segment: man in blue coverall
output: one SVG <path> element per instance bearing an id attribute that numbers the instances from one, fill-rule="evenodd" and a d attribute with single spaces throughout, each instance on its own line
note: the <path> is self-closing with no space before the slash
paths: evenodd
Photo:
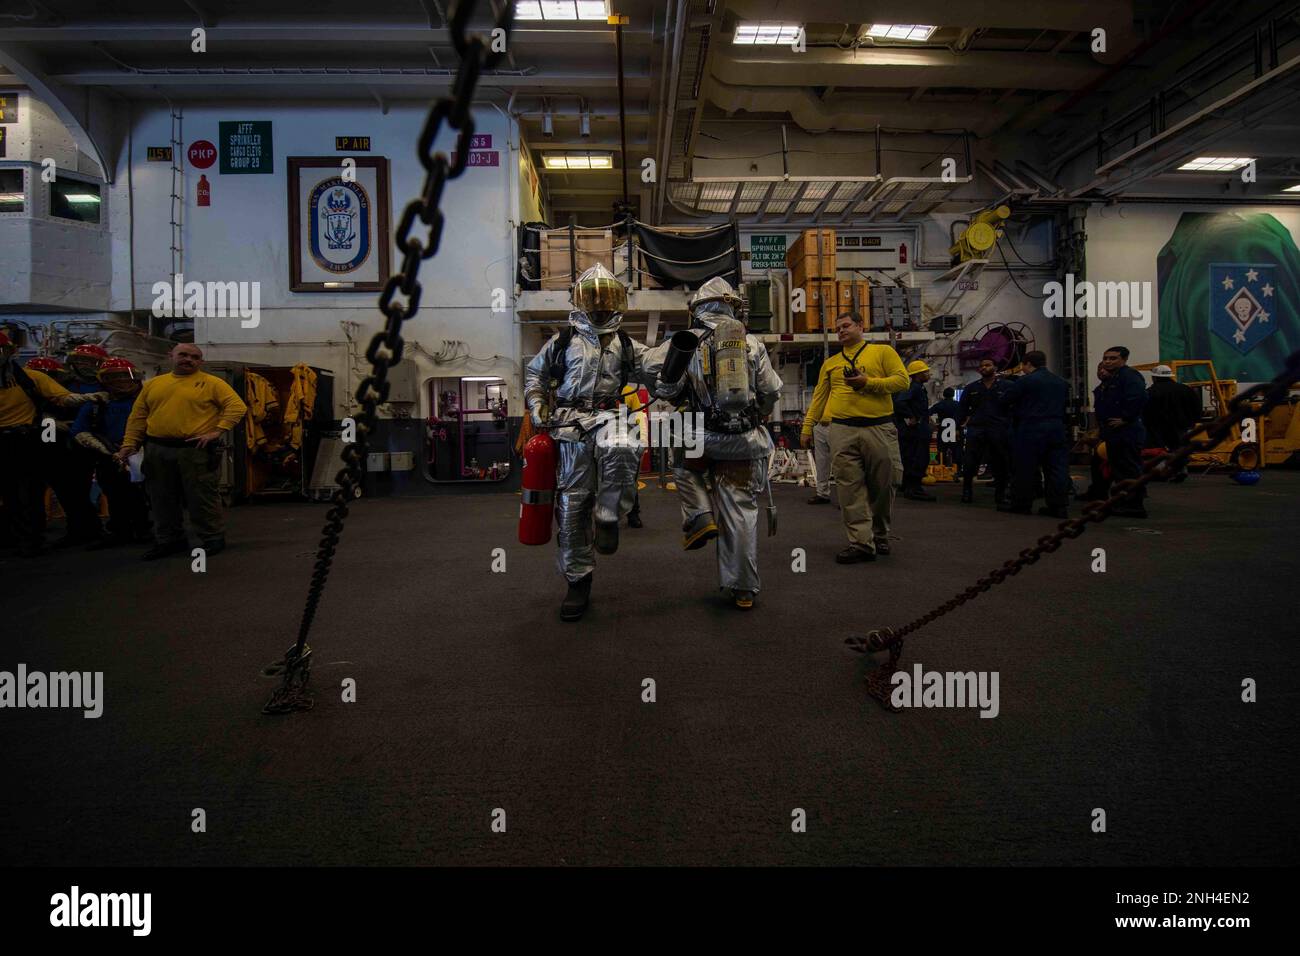
<path id="1" fill-rule="evenodd" d="M 1064 425 L 1070 389 L 1065 380 L 1047 370 L 1045 353 L 1035 350 L 1024 355 L 1023 364 L 1029 371 L 1009 383 L 1004 400 L 1015 418 L 1012 445 L 1013 468 L 1010 501 L 998 506 L 999 511 L 1029 514 L 1034 500 L 1037 474 L 1041 468 L 1046 506 L 1038 509 L 1040 515 L 1064 519 L 1068 517 L 1068 442 Z"/>
<path id="2" fill-rule="evenodd" d="M 1141 373 L 1126 364 L 1130 353 L 1126 347 L 1116 346 L 1105 350 L 1101 364 L 1109 374 L 1094 390 L 1094 409 L 1100 429 L 1100 437 L 1106 444 L 1108 460 L 1114 482 L 1137 478 L 1142 472 L 1142 452 L 1147 437 L 1142 414 L 1148 400 L 1147 385 Z M 1146 492 L 1144 488 L 1123 501 L 1114 511 L 1115 515 L 1139 518 L 1147 517 L 1144 500 Z"/>

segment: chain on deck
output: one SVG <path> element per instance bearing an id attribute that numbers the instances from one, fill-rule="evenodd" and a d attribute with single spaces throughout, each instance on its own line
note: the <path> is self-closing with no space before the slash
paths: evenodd
<path id="1" fill-rule="evenodd" d="M 335 476 L 338 487 L 331 498 L 300 623 L 298 640 L 281 661 L 283 681 L 263 709 L 266 714 L 281 714 L 310 708 L 313 702 L 308 692 L 310 650 L 305 643 L 320 605 L 351 502 L 360 494 L 368 438 L 377 420 L 376 408 L 387 400 L 390 389 L 387 371 L 401 361 L 404 347 L 400 328 L 418 309 L 422 290 L 418 278 L 420 264 L 437 253 L 446 219 L 438 207 L 447 181 L 458 177 L 467 169 L 475 126 L 470 108 L 482 70 L 493 68 L 505 54 L 514 15 L 514 3 L 505 3 L 496 20 L 491 42 L 466 30 L 477 0 L 461 0 L 454 5 L 448 26 L 460 63 L 451 95 L 439 98 L 430 109 L 418 141 L 417 155 L 427 174 L 420 197 L 407 204 L 397 226 L 394 241 L 403 254 L 401 268 L 387 279 L 379 299 L 379 308 L 386 318 L 385 328 L 374 335 L 365 353 L 372 369 L 354 394 L 362 412 L 354 416 L 355 440 L 343 449 L 344 468 Z M 458 133 L 453 156 L 432 149 L 444 122 Z M 417 218 L 429 229 L 423 239 L 411 235 Z"/>
<path id="2" fill-rule="evenodd" d="M 947 601 L 903 626 L 875 628 L 864 637 L 848 637 L 844 643 L 853 651 L 864 654 L 889 650 L 890 658 L 886 664 L 869 670 L 865 679 L 868 693 L 887 710 L 896 711 L 891 702 L 892 680 L 905 638 L 1039 561 L 1043 555 L 1056 552 L 1066 540 L 1078 538 L 1089 524 L 1103 521 L 1133 494 L 1162 474 L 1172 474 L 1194 454 L 1212 449 L 1246 418 L 1263 415 L 1277 405 L 1287 401 L 1291 385 L 1300 380 L 1300 350 L 1289 356 L 1283 369 L 1271 382 L 1259 384 L 1235 397 L 1221 416 L 1209 424 L 1198 424 L 1184 433 L 1181 447 L 1150 460 L 1139 477 L 1118 482 L 1107 499 L 1086 504 L 1080 517 L 1063 521 L 1054 533 L 1041 537 L 1035 546 L 1021 551 L 1018 557 L 1008 560 Z"/>

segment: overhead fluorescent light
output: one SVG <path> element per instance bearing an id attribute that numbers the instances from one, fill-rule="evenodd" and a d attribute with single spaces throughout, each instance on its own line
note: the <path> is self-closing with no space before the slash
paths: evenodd
<path id="1" fill-rule="evenodd" d="M 548 153 L 543 156 L 545 168 L 553 170 L 577 170 L 612 169 L 612 153 L 570 152 L 568 153 Z"/>
<path id="2" fill-rule="evenodd" d="M 544 20 L 577 20 L 576 3 L 572 0 L 539 0 Z"/>
<path id="3" fill-rule="evenodd" d="M 916 42 L 925 42 L 939 28 L 934 25 L 906 24 L 872 24 L 867 31 L 867 35 L 874 38 Z"/>
<path id="4" fill-rule="evenodd" d="M 742 45 L 792 45 L 797 39 L 802 29 L 802 24 L 797 24 L 774 22 L 761 22 L 743 23 L 737 25 L 733 38 L 733 44 Z"/>
<path id="5" fill-rule="evenodd" d="M 1300 184 L 1296 184 L 1285 188 L 1283 191 L 1288 192 L 1300 192 Z"/>
<path id="6" fill-rule="evenodd" d="M 63 198 L 70 203 L 101 203 L 100 196 L 86 193 L 67 193 Z"/>
<path id="7" fill-rule="evenodd" d="M 1177 168 L 1181 171 L 1206 171 L 1221 172 L 1232 171 L 1242 168 L 1255 161 L 1254 158 L 1234 157 L 1197 157 Z"/>
<path id="8" fill-rule="evenodd" d="M 22 202 L 24 198 L 24 194 L 21 192 L 14 192 L 12 193 L 0 193 L 0 203 Z"/>
<path id="9" fill-rule="evenodd" d="M 500 376 L 468 376 L 466 377 L 462 377 L 461 381 L 468 382 L 493 382 L 504 381 Z"/>
<path id="10" fill-rule="evenodd" d="M 532 20 L 557 21 L 606 21 L 609 11 L 609 0 L 519 0 L 515 4 L 515 20 L 522 21 Z"/>

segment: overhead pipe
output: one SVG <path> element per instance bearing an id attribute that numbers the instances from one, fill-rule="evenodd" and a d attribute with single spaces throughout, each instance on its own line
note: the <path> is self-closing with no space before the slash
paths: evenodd
<path id="1" fill-rule="evenodd" d="M 992 104 L 981 114 L 973 115 L 970 103 L 909 104 L 905 113 L 898 113 L 898 102 L 887 97 L 865 96 L 848 96 L 826 103 L 805 87 L 778 87 L 761 89 L 724 83 L 713 76 L 703 94 L 713 103 L 728 112 L 744 111 L 754 113 L 788 112 L 798 127 L 808 131 L 831 130 L 846 132 L 872 132 L 877 125 L 898 129 L 900 122 L 916 121 L 916 128 L 910 132 L 924 133 L 939 129 L 970 129 L 979 137 L 985 137 L 1009 121 L 1017 108 L 1009 102 L 1000 105 Z"/>
<path id="2" fill-rule="evenodd" d="M 656 205 L 656 222 L 662 221 L 663 207 L 668 191 L 667 185 L 672 134 L 675 118 L 681 56 L 685 38 L 686 14 L 688 0 L 676 0 L 671 68 L 667 76 L 668 99 L 663 114 L 664 129 L 660 144 L 660 160 L 656 173 L 656 183 L 658 194 L 658 201 Z"/>
<path id="3" fill-rule="evenodd" d="M 615 26 L 618 85 L 620 141 L 621 145 L 620 158 L 623 201 L 622 213 L 629 216 L 630 204 L 628 192 L 628 164 L 626 126 L 622 22 L 624 18 L 620 16 Z"/>

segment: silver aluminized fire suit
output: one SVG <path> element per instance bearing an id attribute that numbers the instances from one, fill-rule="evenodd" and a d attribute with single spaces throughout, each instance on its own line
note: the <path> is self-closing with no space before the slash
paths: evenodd
<path id="1" fill-rule="evenodd" d="M 782 384 L 762 343 L 754 336 L 746 333 L 745 339 L 754 424 L 742 431 L 728 433 L 711 428 L 716 421 L 710 412 L 719 403 L 711 388 L 713 378 L 704 364 L 712 359 L 716 336 L 708 337 L 697 350 L 675 396 L 660 385 L 655 394 L 684 404 L 692 410 L 706 415 L 702 457 L 694 460 L 679 455 L 673 472 L 682 508 L 683 528 L 687 531 L 713 520 L 718 528 L 717 558 L 720 588 L 757 592 L 761 585 L 757 561 L 759 496 L 766 491 L 768 462 L 774 446 L 769 432 L 761 423 L 775 406 Z M 717 312 L 705 311 L 715 303 L 709 303 L 694 313 L 693 327 L 698 330 L 715 328 L 720 320 L 732 317 L 729 306 Z"/>
<path id="2" fill-rule="evenodd" d="M 571 333 L 564 357 L 557 356 L 561 334 L 557 333 L 529 363 L 524 374 L 524 401 L 536 420 L 539 405 L 552 408 L 551 424 L 566 425 L 553 431 L 558 453 L 556 499 L 558 567 L 570 583 L 578 581 L 594 570 L 593 522 L 616 523 L 632 509 L 640 460 L 647 445 L 634 417 L 621 416 L 631 427 L 618 429 L 621 388 L 625 380 L 630 383 L 653 382 L 657 365 L 647 369 L 648 347 L 629 338 L 624 345 L 617 332 L 619 320 L 606 324 L 608 341 L 602 346 L 599 334 L 586 314 L 575 310 L 569 314 Z M 549 388 L 554 368 L 561 371 L 553 395 Z"/>

